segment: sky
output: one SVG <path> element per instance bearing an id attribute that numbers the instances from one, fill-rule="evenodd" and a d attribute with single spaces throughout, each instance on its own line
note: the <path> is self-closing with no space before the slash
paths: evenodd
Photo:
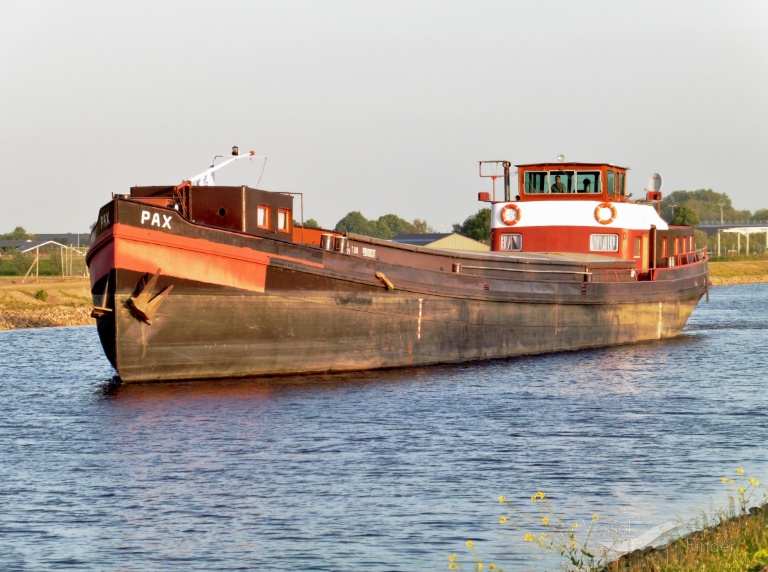
<path id="1" fill-rule="evenodd" d="M 579 0 L 385 0 L 149 0 L 8 0 L 0 5 L 0 234 L 21 226 L 33 233 L 86 232 L 113 193 L 127 193 L 132 185 L 174 185 L 205 170 L 215 155 L 227 155 L 233 145 L 267 157 L 266 161 L 243 159 L 217 172 L 217 182 L 304 194 L 304 215 L 331 229 L 347 212 L 358 211 L 371 220 L 391 212 L 408 220 L 423 219 L 438 230 L 448 230 L 486 205 L 477 201 L 477 192 L 491 190 L 491 180 L 478 178 L 478 161 L 503 159 L 518 164 L 556 160 L 558 153 L 573 161 L 607 162 L 630 167 L 628 191 L 640 198 L 653 171 L 664 176 L 663 192 L 709 188 L 729 195 L 736 209 L 768 208 L 763 166 L 768 150 L 768 5 L 765 0 Z"/>

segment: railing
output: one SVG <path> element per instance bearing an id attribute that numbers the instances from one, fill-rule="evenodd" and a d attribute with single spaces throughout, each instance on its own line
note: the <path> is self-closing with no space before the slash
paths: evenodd
<path id="1" fill-rule="evenodd" d="M 703 226 L 768 226 L 768 221 L 736 220 L 725 220 L 721 222 L 719 219 L 714 221 L 701 221 L 696 227 Z"/>

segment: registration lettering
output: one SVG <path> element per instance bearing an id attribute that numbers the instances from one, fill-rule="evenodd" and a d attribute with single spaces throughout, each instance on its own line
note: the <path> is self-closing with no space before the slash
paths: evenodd
<path id="1" fill-rule="evenodd" d="M 156 227 L 171 229 L 170 223 L 172 218 L 172 215 L 162 215 L 163 219 L 162 224 L 160 218 L 160 213 L 152 213 L 149 211 L 143 210 L 141 213 L 140 223 L 143 225 L 149 223 L 150 226 L 158 226 Z"/>
<path id="2" fill-rule="evenodd" d="M 107 228 L 110 224 L 110 212 L 107 210 L 102 213 L 99 217 L 99 226 L 102 230 L 103 229 Z"/>

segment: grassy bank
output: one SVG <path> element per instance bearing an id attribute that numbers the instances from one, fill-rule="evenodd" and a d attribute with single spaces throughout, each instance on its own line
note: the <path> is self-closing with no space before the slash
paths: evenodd
<path id="1" fill-rule="evenodd" d="M 89 280 L 87 278 L 65 279 L 58 277 L 40 277 L 39 282 L 30 282 L 22 283 L 21 277 L 0 277 L 0 330 L 35 327 L 64 326 L 84 325 L 95 323 L 90 317 L 92 305 Z"/>
<path id="2" fill-rule="evenodd" d="M 631 553 L 608 565 L 602 572 L 768 572 L 768 505 L 751 509 L 748 514 L 720 520 L 715 524 L 709 525 L 705 521 L 701 530 L 674 541 L 660 549 L 649 548 Z"/>
<path id="3" fill-rule="evenodd" d="M 709 263 L 710 275 L 713 285 L 718 286 L 718 285 L 739 284 L 761 282 L 768 282 L 768 260 L 764 258 L 755 260 L 715 261 Z"/>

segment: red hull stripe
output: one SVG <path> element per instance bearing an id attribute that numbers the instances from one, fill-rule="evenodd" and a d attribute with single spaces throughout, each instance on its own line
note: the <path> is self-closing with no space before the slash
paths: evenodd
<path id="1" fill-rule="evenodd" d="M 140 272 L 153 273 L 160 267 L 163 275 L 264 293 L 266 269 L 273 257 L 297 262 L 309 266 L 322 267 L 322 264 L 296 260 L 288 257 L 270 255 L 248 248 L 219 244 L 206 240 L 173 235 L 116 223 L 111 230 L 113 241 L 114 267 Z M 104 249 L 97 257 L 109 255 L 109 249 Z"/>

